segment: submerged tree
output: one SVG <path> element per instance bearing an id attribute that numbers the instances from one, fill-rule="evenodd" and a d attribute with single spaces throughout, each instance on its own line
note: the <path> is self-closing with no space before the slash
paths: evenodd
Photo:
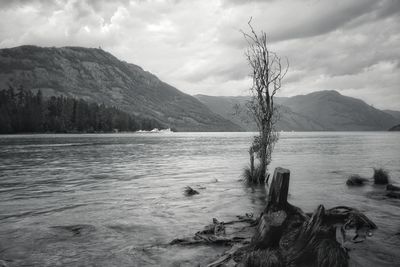
<path id="1" fill-rule="evenodd" d="M 253 28 L 250 20 L 248 23 L 251 33 L 242 32 L 248 44 L 248 47 L 245 54 L 251 70 L 252 85 L 250 89 L 251 99 L 247 104 L 248 110 L 256 122 L 259 134 L 254 139 L 249 151 L 250 155 L 250 170 L 245 171 L 246 180 L 251 183 L 265 183 L 267 168 L 271 161 L 271 155 L 279 136 L 275 129 L 275 125 L 279 117 L 274 101 L 274 96 L 281 87 L 282 81 L 288 70 L 289 65 L 288 60 L 283 64 L 280 57 L 276 53 L 271 51 L 268 46 L 266 33 L 262 31 L 259 36 Z M 258 167 L 254 167 L 254 153 L 256 153 L 259 163 Z"/>

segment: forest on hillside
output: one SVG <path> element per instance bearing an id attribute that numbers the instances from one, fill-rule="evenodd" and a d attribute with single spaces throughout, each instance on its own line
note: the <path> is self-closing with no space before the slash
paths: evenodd
<path id="1" fill-rule="evenodd" d="M 30 90 L 26 90 L 21 86 L 16 90 L 12 87 L 6 90 L 0 90 L 0 134 L 25 133 L 41 133 L 45 132 L 56 133 L 84 133 L 122 131 L 150 130 L 154 128 L 162 128 L 162 126 L 157 120 L 135 116 L 124 112 L 115 107 L 109 107 L 103 104 L 91 103 L 84 100 L 61 96 L 45 98 L 40 90 L 35 94 Z"/>

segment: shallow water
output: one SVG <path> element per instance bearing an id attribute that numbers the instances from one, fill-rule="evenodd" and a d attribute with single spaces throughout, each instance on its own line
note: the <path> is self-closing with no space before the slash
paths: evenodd
<path id="1" fill-rule="evenodd" d="M 221 220 L 233 220 L 235 216 L 250 212 L 259 213 L 264 204 L 265 194 L 263 190 L 246 188 L 238 181 L 242 170 L 249 160 L 247 151 L 252 134 L 248 133 L 175 133 L 169 134 L 22 135 L 0 136 L 0 262 L 13 266 L 176 266 L 204 264 L 215 258 L 224 248 L 216 249 L 207 247 L 187 248 L 162 246 L 175 238 L 189 236 L 201 229 L 215 217 Z M 372 167 L 383 167 L 389 170 L 393 182 L 400 184 L 400 134 L 388 132 L 315 132 L 311 133 L 282 133 L 274 153 L 271 169 L 278 166 L 291 169 L 291 180 L 289 201 L 307 211 L 312 211 L 320 204 L 324 204 L 327 208 L 340 205 L 352 206 L 361 210 L 378 225 L 379 229 L 367 241 L 357 245 L 351 252 L 353 266 L 395 266 L 400 264 L 400 224 L 400 201 L 382 198 L 384 188 L 370 185 L 360 188 L 349 188 L 344 184 L 348 175 L 355 173 L 368 177 L 372 177 Z M 183 188 L 188 185 L 198 189 L 201 194 L 190 197 L 183 196 Z"/>

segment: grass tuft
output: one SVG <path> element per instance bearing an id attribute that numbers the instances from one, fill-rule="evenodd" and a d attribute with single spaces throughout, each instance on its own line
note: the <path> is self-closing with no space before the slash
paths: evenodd
<path id="1" fill-rule="evenodd" d="M 243 182 L 249 185 L 259 184 L 264 182 L 263 180 L 262 182 L 261 168 L 258 166 L 255 167 L 252 175 L 251 170 L 249 166 L 245 167 L 243 171 L 242 178 Z"/>
<path id="2" fill-rule="evenodd" d="M 389 175 L 387 171 L 382 168 L 374 168 L 374 173 L 373 177 L 374 181 L 375 184 L 384 185 L 389 183 Z"/>

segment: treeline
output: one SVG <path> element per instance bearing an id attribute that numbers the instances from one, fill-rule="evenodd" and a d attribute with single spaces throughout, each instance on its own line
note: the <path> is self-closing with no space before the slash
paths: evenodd
<path id="1" fill-rule="evenodd" d="M 111 132 L 115 130 L 124 131 L 149 130 L 163 127 L 156 120 L 134 116 L 121 111 L 114 107 L 108 107 L 103 104 L 90 103 L 84 100 L 60 96 L 56 97 L 44 98 L 40 90 L 35 94 L 30 91 L 20 87 L 16 90 L 11 87 L 7 90 L 0 90 L 0 134 L 52 132 L 58 133 L 99 132 Z"/>

